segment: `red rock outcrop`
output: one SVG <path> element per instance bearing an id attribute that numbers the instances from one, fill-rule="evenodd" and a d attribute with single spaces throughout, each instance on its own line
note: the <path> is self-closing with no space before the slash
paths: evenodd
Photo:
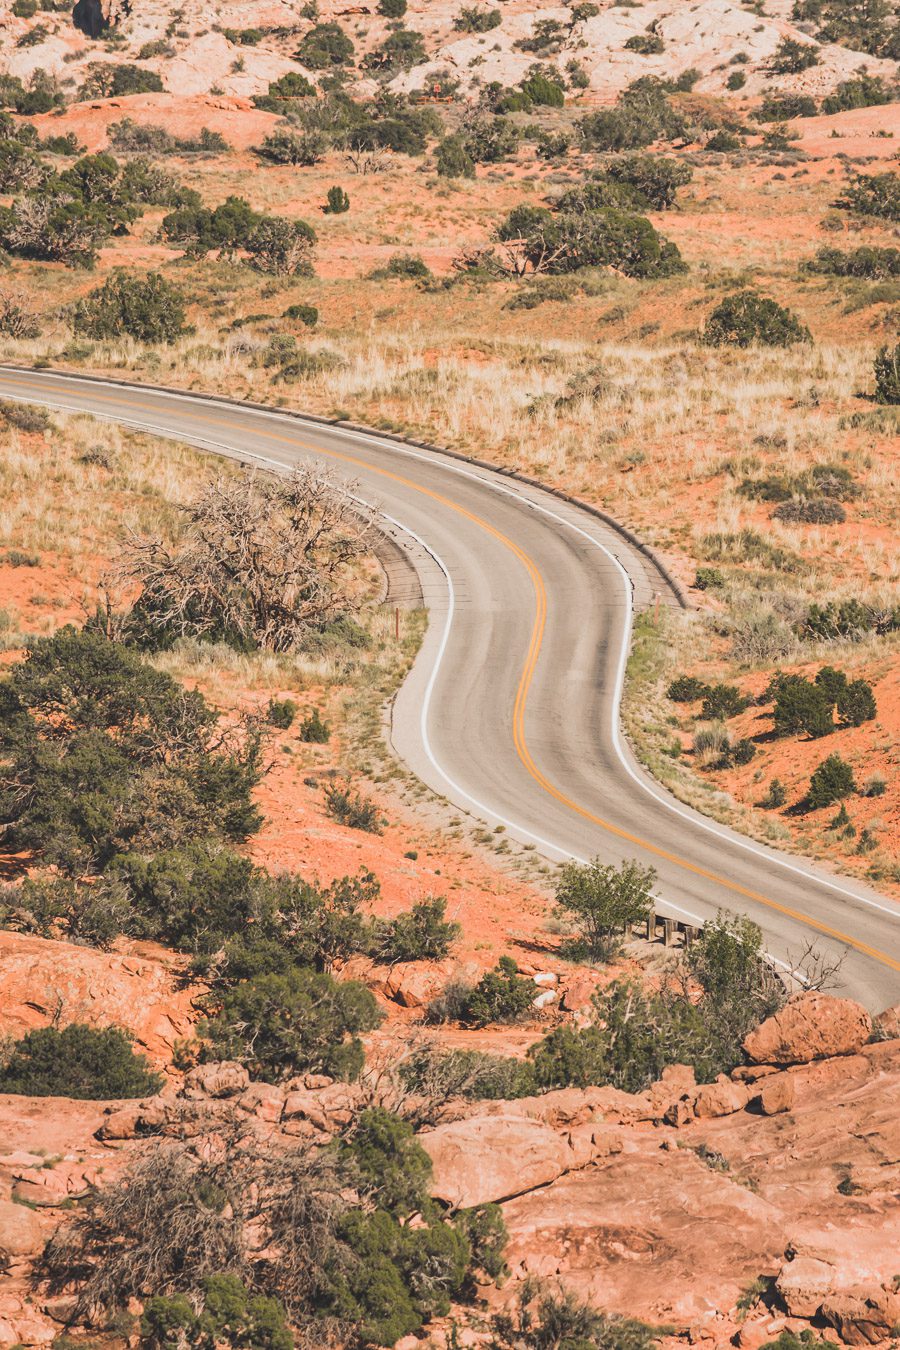
<path id="1" fill-rule="evenodd" d="M 62 1026 L 78 1021 L 100 1026 L 116 1025 L 132 1033 L 138 1047 L 156 1064 L 170 1064 L 175 1043 L 190 1036 L 196 1017 L 192 1004 L 197 990 L 180 987 L 173 968 L 161 959 L 111 952 L 16 932 L 0 931 L 0 1034 L 20 1037 L 30 1030 L 53 1022 Z"/>
<path id="2" fill-rule="evenodd" d="M 744 1049 L 749 1058 L 757 1064 L 805 1064 L 817 1059 L 855 1053 L 870 1039 L 873 1027 L 872 1020 L 866 1009 L 854 1001 L 815 992 L 805 992 L 791 998 L 783 1008 L 750 1033 L 744 1041 Z"/>

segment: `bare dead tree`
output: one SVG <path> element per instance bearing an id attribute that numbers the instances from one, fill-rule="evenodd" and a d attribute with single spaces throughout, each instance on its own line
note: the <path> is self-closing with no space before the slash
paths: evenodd
<path id="1" fill-rule="evenodd" d="M 129 537 L 114 580 L 140 587 L 139 609 L 153 627 L 180 635 L 223 635 L 256 647 L 281 652 L 298 647 L 311 630 L 322 625 L 348 605 L 349 564 L 367 549 L 367 532 L 346 489 L 312 468 L 300 468 L 288 477 L 250 475 L 213 482 L 186 511 L 187 525 L 181 542 L 172 547 L 158 537 Z"/>
<path id="2" fill-rule="evenodd" d="M 386 147 L 367 143 L 362 139 L 350 137 L 345 144 L 345 153 L 348 165 L 357 173 L 362 175 L 373 174 L 381 172 L 386 168 L 389 152 Z"/>
<path id="3" fill-rule="evenodd" d="M 804 990 L 821 992 L 842 987 L 841 971 L 849 949 L 845 950 L 836 956 L 824 951 L 812 940 L 806 940 L 798 957 L 788 951 L 789 974 L 800 983 Z"/>
<path id="4" fill-rule="evenodd" d="M 40 326 L 37 315 L 30 307 L 24 294 L 20 292 L 6 291 L 0 293 L 0 334 L 18 340 L 31 339 L 40 336 Z"/>

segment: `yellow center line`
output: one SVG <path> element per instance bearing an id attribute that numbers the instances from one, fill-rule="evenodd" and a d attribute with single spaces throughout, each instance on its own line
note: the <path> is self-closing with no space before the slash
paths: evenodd
<path id="1" fill-rule="evenodd" d="M 305 441 L 296 436 L 286 436 L 265 428 L 254 428 L 255 433 L 271 441 L 341 461 L 399 484 L 435 501 L 464 517 L 494 538 L 517 558 L 529 575 L 535 595 L 535 613 L 526 661 L 518 684 L 513 711 L 513 740 L 518 757 L 529 775 L 544 791 L 567 808 L 593 824 L 679 867 L 840 941 L 900 973 L 900 962 L 889 955 L 808 915 L 700 866 L 598 816 L 569 797 L 553 784 L 536 765 L 527 744 L 524 725 L 527 700 L 542 645 L 547 615 L 547 597 L 543 578 L 537 564 L 520 546 L 484 519 L 442 494 L 405 477 L 348 453 L 324 448 Z M 197 420 L 211 427 L 232 428 L 232 422 L 201 413 Z M 120 397 L 91 391 L 91 397 L 100 402 L 119 403 Z M 153 403 L 132 400 L 129 405 L 149 412 L 158 411 Z"/>

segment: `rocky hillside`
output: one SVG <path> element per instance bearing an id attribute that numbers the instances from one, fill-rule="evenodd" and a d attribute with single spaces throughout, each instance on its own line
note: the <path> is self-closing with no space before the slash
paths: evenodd
<path id="1" fill-rule="evenodd" d="M 510 1276 L 499 1290 L 484 1288 L 488 1307 L 453 1312 L 458 1345 L 488 1344 L 480 1328 L 491 1310 L 512 1307 L 529 1278 L 666 1331 L 666 1343 L 753 1347 L 772 1344 L 782 1332 L 806 1332 L 843 1345 L 891 1345 L 900 1314 L 896 1254 L 900 1231 L 898 1195 L 900 1056 L 896 1014 L 884 1015 L 875 1033 L 865 1010 L 844 1000 L 813 994 L 798 996 L 745 1041 L 745 1065 L 700 1088 L 689 1066 L 673 1066 L 646 1091 L 635 1095 L 609 1088 L 565 1089 L 511 1102 L 405 1102 L 406 1115 L 438 1114 L 416 1136 L 432 1163 L 431 1194 L 449 1212 L 497 1203 L 508 1231 L 506 1258 Z M 203 1149 L 204 1137 L 240 1125 L 275 1151 L 325 1146 L 371 1098 L 369 1090 L 312 1074 L 277 1086 L 251 1082 L 242 1065 L 222 1063 L 197 1068 L 158 1097 L 124 1104 L 0 1098 L 0 1242 L 6 1263 L 5 1287 L 0 1296 L 0 1344 L 44 1345 L 57 1335 L 71 1305 L 39 1284 L 36 1297 L 28 1293 L 33 1264 L 49 1234 L 87 1187 L 106 1184 L 148 1147 Z M 449 1345 L 449 1322 L 443 1318 L 430 1328 L 427 1345 Z"/>
<path id="2" fill-rule="evenodd" d="M 39 10 L 28 18 L 11 15 L 0 33 L 0 69 L 27 82 L 37 70 L 55 75 L 66 88 L 82 81 L 95 61 L 138 61 L 142 69 L 158 74 L 166 91 L 179 96 L 205 94 L 247 97 L 265 92 L 270 82 L 293 70 L 317 84 L 332 66 L 328 60 L 303 61 L 303 39 L 315 24 L 338 24 L 353 43 L 354 83 L 359 91 L 377 88 L 372 77 L 387 75 L 391 89 L 429 91 L 439 76 L 450 76 L 466 94 L 492 81 L 514 86 L 537 61 L 566 77 L 573 61 L 585 75 L 580 101 L 603 103 L 642 75 L 674 80 L 689 70 L 697 72 L 696 92 L 726 96 L 739 104 L 772 88 L 821 96 L 865 67 L 870 74 L 893 78 L 897 61 L 815 37 L 817 25 L 793 20 L 790 0 L 755 6 L 719 0 L 688 4 L 681 0 L 650 0 L 638 5 L 609 3 L 562 5 L 502 0 L 480 33 L 476 7 L 468 9 L 456 0 L 413 1 L 399 22 L 382 16 L 375 5 L 350 6 L 339 0 L 301 9 L 283 0 L 248 5 L 190 0 L 176 7 L 153 0 L 136 0 L 127 6 L 112 0 L 104 6 L 105 30 L 95 39 L 76 29 L 67 10 Z M 387 70 L 380 52 L 386 40 L 399 28 L 419 34 L 422 46 Z M 811 54 L 786 70 L 775 56 L 787 38 Z M 744 79 L 736 86 L 732 78 L 737 71 Z"/>

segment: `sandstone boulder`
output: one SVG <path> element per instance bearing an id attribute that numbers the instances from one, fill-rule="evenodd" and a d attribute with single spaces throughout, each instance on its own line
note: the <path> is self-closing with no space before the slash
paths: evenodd
<path id="1" fill-rule="evenodd" d="M 248 1070 L 242 1065 L 233 1061 L 223 1061 L 197 1066 L 189 1071 L 185 1077 L 183 1091 L 185 1096 L 224 1098 L 240 1094 L 248 1088 L 250 1082 Z"/>
<path id="2" fill-rule="evenodd" d="M 881 1037 L 886 1040 L 895 1039 L 900 1039 L 900 1004 L 896 1004 L 883 1011 L 875 1020 L 876 1027 Z"/>
<path id="3" fill-rule="evenodd" d="M 41 1251 L 46 1237 L 46 1231 L 40 1216 L 27 1206 L 8 1200 L 0 1200 L 0 1270 L 18 1259 L 33 1256 Z"/>
<path id="4" fill-rule="evenodd" d="M 791 998 L 781 1010 L 750 1033 L 744 1041 L 744 1051 L 753 1062 L 768 1064 L 803 1064 L 822 1058 L 856 1053 L 867 1042 L 872 1032 L 872 1020 L 865 1008 L 853 1001 L 816 992 L 805 992 Z"/>
<path id="5" fill-rule="evenodd" d="M 783 1267 L 776 1280 L 776 1288 L 789 1314 L 795 1317 L 811 1318 L 815 1316 L 823 1301 L 832 1291 L 835 1275 L 834 1267 L 825 1261 L 809 1256 L 798 1256 Z"/>
<path id="6" fill-rule="evenodd" d="M 387 995 L 402 1006 L 411 1008 L 424 1006 L 437 996 L 447 981 L 447 972 L 441 965 L 426 961 L 413 961 L 399 964 L 392 967 L 385 981 L 385 991 Z"/>
<path id="7" fill-rule="evenodd" d="M 464 1208 L 510 1198 L 551 1182 L 567 1171 L 574 1161 L 573 1150 L 566 1140 L 546 1124 L 520 1116 L 479 1116 L 436 1127 L 433 1131 L 418 1135 L 418 1141 L 429 1155 L 433 1166 L 432 1195 L 455 1207 Z"/>
<path id="8" fill-rule="evenodd" d="M 598 984 L 597 979 L 590 976 L 578 974 L 568 978 L 562 986 L 561 1001 L 561 1007 L 567 1011 L 581 1011 L 590 1008 L 592 998 Z"/>
<path id="9" fill-rule="evenodd" d="M 825 1299 L 821 1306 L 821 1314 L 825 1321 L 835 1328 L 843 1342 L 853 1346 L 875 1345 L 891 1340 L 900 1320 L 900 1294 L 876 1285 L 855 1287 Z"/>
<path id="10" fill-rule="evenodd" d="M 191 1003 L 197 990 L 180 987 L 176 972 L 162 960 L 116 953 L 4 930 L 0 934 L 0 1033 L 21 1037 L 26 1032 L 54 1021 L 62 1027 L 76 1021 L 96 1026 L 118 1026 L 131 1032 L 138 1046 L 155 1064 L 169 1064 L 176 1041 L 190 1037 L 196 1017 Z"/>
<path id="11" fill-rule="evenodd" d="M 266 1123 L 276 1123 L 281 1119 L 286 1093 L 274 1084 L 260 1083 L 252 1083 L 238 1098 L 238 1106 L 249 1114 Z"/>
<path id="12" fill-rule="evenodd" d="M 793 1108 L 795 1096 L 795 1088 L 794 1079 L 788 1074 L 779 1074 L 763 1081 L 762 1088 L 759 1097 L 759 1102 L 762 1112 L 767 1115 L 773 1115 L 789 1111 Z"/>
<path id="13" fill-rule="evenodd" d="M 694 1114 L 699 1118 L 719 1117 L 729 1115 L 744 1108 L 748 1103 L 750 1096 L 750 1089 L 744 1084 L 733 1082 L 721 1076 L 715 1083 L 705 1085 L 700 1088 L 694 1101 Z"/>

